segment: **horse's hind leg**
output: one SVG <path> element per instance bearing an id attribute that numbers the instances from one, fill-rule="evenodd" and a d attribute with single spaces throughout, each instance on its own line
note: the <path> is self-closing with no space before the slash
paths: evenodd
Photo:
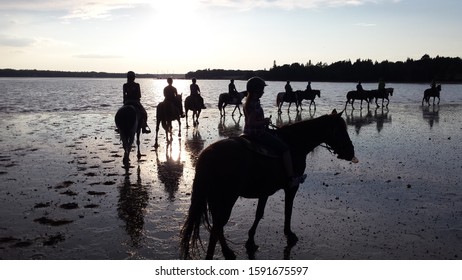
<path id="1" fill-rule="evenodd" d="M 157 148 L 159 147 L 158 142 L 158 136 L 159 128 L 160 120 L 158 116 L 156 124 L 156 130 L 155 141 L 154 148 L 158 149 Z"/>
<path id="2" fill-rule="evenodd" d="M 248 256 L 252 259 L 255 252 L 257 251 L 258 247 L 255 243 L 254 237 L 255 237 L 257 227 L 264 214 L 264 210 L 268 199 L 268 197 L 263 197 L 258 200 L 258 202 L 255 219 L 253 224 L 248 233 L 249 238 L 248 239 L 245 246 L 247 250 Z"/>
<path id="3" fill-rule="evenodd" d="M 137 151 L 137 156 L 138 160 L 140 160 L 142 155 L 141 156 L 140 147 L 140 131 L 138 130 L 136 135 L 137 139 L 136 137 Z"/>

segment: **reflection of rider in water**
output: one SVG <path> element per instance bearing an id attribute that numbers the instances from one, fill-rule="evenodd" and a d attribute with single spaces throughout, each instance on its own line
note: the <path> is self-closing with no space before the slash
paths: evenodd
<path id="1" fill-rule="evenodd" d="M 143 133 L 149 133 L 151 132 L 147 124 L 147 113 L 145 109 L 140 102 L 141 98 L 141 92 L 139 83 L 135 83 L 136 74 L 132 71 L 127 72 L 127 83 L 123 84 L 123 101 L 124 105 L 133 105 L 138 109 L 141 116 L 141 125 Z"/>
<path id="2" fill-rule="evenodd" d="M 234 79 L 231 79 L 229 84 L 228 87 L 228 92 L 232 100 L 235 99 L 239 102 L 240 102 L 239 98 L 239 94 L 237 90 L 236 89 L 234 82 Z"/>
<path id="3" fill-rule="evenodd" d="M 192 78 L 192 83 L 190 86 L 190 94 L 194 99 L 198 100 L 200 105 L 201 105 L 202 109 L 206 109 L 205 104 L 204 106 L 204 101 L 201 95 L 200 94 L 200 89 L 196 82 L 197 82 L 196 78 Z"/>
<path id="4" fill-rule="evenodd" d="M 178 94 L 176 88 L 172 86 L 173 80 L 171 77 L 168 77 L 167 80 L 168 86 L 165 87 L 163 92 L 164 94 L 164 101 L 165 101 L 175 106 L 180 110 L 181 106 L 181 101 L 177 99 Z M 185 117 L 184 113 L 185 112 L 181 111 L 181 116 L 182 118 Z"/>
<path id="5" fill-rule="evenodd" d="M 292 163 L 292 158 L 288 146 L 278 137 L 268 131 L 268 126 L 270 122 L 270 118 L 265 118 L 263 109 L 260 103 L 260 99 L 264 92 L 264 88 L 266 84 L 264 80 L 258 77 L 253 77 L 247 81 L 247 89 L 248 95 L 244 105 L 244 113 L 245 117 L 244 134 L 249 136 L 257 142 L 274 150 L 280 153 L 286 173 L 289 179 L 289 187 L 293 187 L 297 186 L 305 180 L 306 174 L 295 178 Z"/>

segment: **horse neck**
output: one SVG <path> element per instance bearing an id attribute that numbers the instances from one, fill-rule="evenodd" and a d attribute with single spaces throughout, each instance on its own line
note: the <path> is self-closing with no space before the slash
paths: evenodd
<path id="1" fill-rule="evenodd" d="M 284 140 L 289 146 L 292 151 L 298 153 L 303 153 L 305 156 L 315 148 L 326 141 L 328 135 L 328 129 L 326 129 L 330 126 L 325 123 L 328 121 L 328 116 L 323 116 L 315 119 L 302 121 L 294 124 L 281 127 L 278 131 L 278 133 Z"/>

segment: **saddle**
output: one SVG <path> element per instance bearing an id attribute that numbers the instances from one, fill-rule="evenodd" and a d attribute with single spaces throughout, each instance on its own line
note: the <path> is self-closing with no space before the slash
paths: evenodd
<path id="1" fill-rule="evenodd" d="M 246 148 L 256 153 L 265 157 L 274 158 L 280 158 L 280 156 L 277 152 L 272 150 L 268 147 L 259 143 L 250 137 L 250 136 L 242 134 L 238 137 L 233 137 L 235 141 L 239 142 L 240 143 Z"/>

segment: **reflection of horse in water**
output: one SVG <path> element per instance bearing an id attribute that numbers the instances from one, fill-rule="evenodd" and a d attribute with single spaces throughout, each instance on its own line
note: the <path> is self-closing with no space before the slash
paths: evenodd
<path id="1" fill-rule="evenodd" d="M 356 134 L 359 134 L 362 127 L 374 124 L 375 122 L 378 133 L 380 133 L 385 123 L 391 123 L 392 120 L 388 113 L 390 110 L 382 108 L 379 112 L 379 107 L 374 111 L 374 115 L 370 109 L 365 116 L 362 110 L 359 111 L 359 115 L 354 115 L 354 110 L 351 110 L 350 115 L 346 114 L 346 123 L 350 126 L 354 126 Z"/>
<path id="2" fill-rule="evenodd" d="M 295 91 L 293 92 L 279 92 L 277 95 L 276 100 L 276 104 L 278 108 L 278 113 L 281 114 L 282 112 L 281 108 L 284 102 L 290 103 L 287 110 L 290 111 L 290 108 L 293 102 L 294 103 L 296 104 L 296 111 L 299 112 L 300 101 L 298 96 L 301 91 Z"/>
<path id="3" fill-rule="evenodd" d="M 301 112 L 297 112 L 296 115 L 295 119 L 292 119 L 292 116 L 289 114 L 287 114 L 287 119 L 283 119 L 282 116 L 282 114 L 278 114 L 278 116 L 276 120 L 276 126 L 280 127 L 286 125 L 298 122 L 302 120 L 302 116 Z"/>
<path id="4" fill-rule="evenodd" d="M 234 259 L 236 254 L 228 247 L 224 234 L 223 228 L 227 223 L 230 217 L 232 209 L 238 197 L 253 198 L 259 198 L 255 220 L 249 232 L 249 238 L 245 246 L 250 256 L 255 252 L 257 247 L 254 241 L 254 236 L 259 222 L 263 216 L 265 207 L 268 197 L 288 184 L 288 179 L 280 159 L 262 155 L 250 149 L 241 137 L 234 137 L 216 142 L 208 147 L 201 153 L 196 166 L 196 171 L 192 189 L 191 202 L 186 221 L 181 232 L 181 258 L 188 258 L 193 257 L 198 253 L 200 238 L 199 230 L 201 225 L 205 225 L 210 234 L 206 258 L 212 260 L 216 244 L 220 242 L 223 254 L 226 259 Z M 338 158 L 358 162 L 354 155 L 354 148 L 347 131 L 345 121 L 334 110 L 332 114 L 282 127 L 275 131 L 289 146 L 291 150 L 294 169 L 294 174 L 301 174 L 305 171 L 307 154 L 320 144 L 325 143 L 334 153 L 338 154 Z M 291 230 L 291 220 L 293 201 L 299 186 L 285 189 L 285 213 L 284 232 L 288 238 L 288 243 L 292 246 L 299 240 Z"/>
<path id="5" fill-rule="evenodd" d="M 310 108 L 311 110 L 311 106 L 314 105 L 314 109 L 316 110 L 316 105 L 315 100 L 316 96 L 320 98 L 321 97 L 320 92 L 320 90 L 306 90 L 304 91 L 299 91 L 298 96 L 298 100 L 300 105 L 300 109 L 303 110 L 302 107 L 302 101 L 305 100 L 310 100 L 309 110 Z"/>
<path id="6" fill-rule="evenodd" d="M 224 116 L 225 114 L 225 108 L 228 104 L 235 105 L 235 107 L 232 113 L 233 117 L 234 116 L 235 110 L 238 109 L 240 115 L 242 116 L 241 109 L 240 111 L 240 106 L 242 103 L 243 98 L 247 96 L 247 91 L 240 91 L 242 92 L 238 92 L 238 98 L 232 98 L 230 94 L 228 93 L 221 93 L 219 96 L 218 107 L 220 111 L 220 116 Z"/>
<path id="7" fill-rule="evenodd" d="M 237 120 L 232 115 L 233 124 L 230 126 L 226 124 L 226 117 L 220 118 L 220 120 L 218 126 L 218 132 L 219 136 L 226 137 L 233 137 L 238 136 L 243 133 L 242 132 L 243 130 L 241 125 L 240 124 L 241 116 L 238 117 Z"/>
<path id="8" fill-rule="evenodd" d="M 363 101 L 366 101 L 367 103 L 367 108 L 369 111 L 369 103 L 372 102 L 372 101 L 374 97 L 371 93 L 371 91 L 365 90 L 361 91 L 349 91 L 346 96 L 347 100 L 345 104 L 345 109 L 350 102 L 351 104 L 352 109 L 354 109 L 354 105 L 353 105 L 355 100 L 359 100 L 361 101 L 360 108 L 361 110 Z"/>
<path id="9" fill-rule="evenodd" d="M 371 91 L 373 96 L 375 99 L 375 101 L 377 108 L 380 107 L 378 103 L 378 99 L 382 99 L 382 107 L 384 107 L 384 101 L 385 99 L 387 100 L 387 104 L 385 106 L 388 107 L 389 103 L 389 96 L 393 96 L 394 89 L 392 88 L 385 88 L 385 90 L 384 91 L 378 90 L 373 90 Z"/>
<path id="10" fill-rule="evenodd" d="M 176 95 L 177 100 L 176 104 L 169 102 L 164 101 L 159 103 L 157 107 L 156 114 L 156 130 L 155 143 L 154 147 L 159 148 L 158 139 L 159 124 L 161 124 L 165 131 L 166 141 L 167 141 L 167 145 L 171 143 L 173 139 L 173 130 L 172 121 L 177 119 L 178 123 L 178 127 L 179 131 L 178 133 L 178 137 L 181 137 L 181 121 L 182 101 L 182 95 Z M 175 105 L 178 104 L 178 106 Z"/>
<path id="11" fill-rule="evenodd" d="M 140 173 L 140 166 L 138 166 L 137 173 L 137 179 L 135 183 L 132 183 L 130 179 L 130 173 L 126 172 L 124 181 L 119 190 L 119 198 L 117 210 L 119 218 L 125 222 L 125 230 L 130 237 L 133 245 L 135 248 L 141 247 L 141 243 L 143 235 L 144 217 L 145 210 L 148 204 L 149 198 L 148 192 L 145 186 L 142 185 Z"/>
<path id="12" fill-rule="evenodd" d="M 139 111 L 132 105 L 123 105 L 117 112 L 115 116 L 115 121 L 123 146 L 124 151 L 123 162 L 124 166 L 128 168 L 130 160 L 129 158 L 130 152 L 136 135 L 137 153 L 137 158 L 140 159 L 141 158 L 140 147 L 140 139 L 141 123 L 140 119 L 141 117 Z"/>
<path id="13" fill-rule="evenodd" d="M 183 164 L 181 160 L 181 154 L 179 154 L 177 159 L 172 158 L 172 150 L 171 146 L 166 148 L 166 160 L 162 162 L 159 158 L 159 156 L 156 151 L 157 172 L 159 180 L 164 184 L 165 190 L 168 194 L 169 200 L 173 201 L 175 199 L 175 195 L 179 188 L 179 184 L 180 180 L 183 175 Z"/>
<path id="14" fill-rule="evenodd" d="M 438 98 L 438 104 L 437 102 L 438 106 L 440 102 L 440 97 L 441 85 L 439 85 L 434 88 L 435 89 L 431 88 L 427 89 L 424 91 L 424 96 L 422 100 L 422 107 L 424 104 L 424 100 L 428 105 L 428 106 L 430 105 L 429 101 L 432 96 L 433 98 L 433 105 L 435 105 L 435 98 Z"/>
<path id="15" fill-rule="evenodd" d="M 439 106 L 432 106 L 431 109 L 427 106 L 428 107 L 422 107 L 422 113 L 423 119 L 427 121 L 429 123 L 430 127 L 431 128 L 432 128 L 434 124 L 439 122 Z"/>
<path id="16" fill-rule="evenodd" d="M 186 125 L 187 129 L 189 127 L 188 116 L 188 111 L 190 110 L 192 111 L 192 115 L 193 125 L 195 128 L 199 123 L 198 119 L 201 113 L 202 107 L 202 100 L 201 102 L 199 95 L 198 97 L 190 95 L 185 98 L 184 104 L 186 120 Z"/>
<path id="17" fill-rule="evenodd" d="M 188 132 L 186 132 L 186 136 L 185 147 L 186 151 L 189 152 L 190 156 L 192 160 L 192 165 L 195 166 L 200 153 L 203 150 L 204 146 L 205 140 L 203 140 L 199 131 L 195 129 L 192 133 L 192 137 L 190 139 L 188 136 Z"/>

